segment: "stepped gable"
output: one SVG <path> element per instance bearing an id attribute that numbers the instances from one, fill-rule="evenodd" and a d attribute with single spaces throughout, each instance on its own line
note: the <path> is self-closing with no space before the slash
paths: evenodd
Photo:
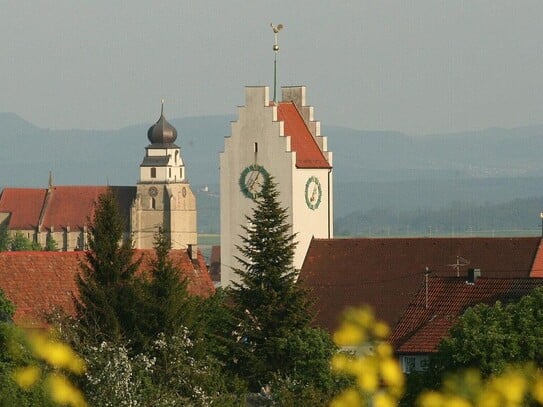
<path id="1" fill-rule="evenodd" d="M 543 285 L 543 278 L 520 278 L 516 279 L 490 278 L 484 278 L 484 275 L 473 283 L 467 283 L 465 278 L 438 278 L 428 277 L 428 307 L 426 307 L 426 289 L 423 283 L 413 301 L 409 306 L 392 332 L 391 340 L 396 353 L 407 354 L 433 353 L 437 351 L 438 344 L 448 333 L 450 329 L 467 308 L 480 303 L 492 305 L 498 300 L 505 303 L 517 300 L 521 297 L 528 294 L 535 288 Z"/>
<path id="2" fill-rule="evenodd" d="M 296 168 L 331 168 L 330 164 L 325 157 L 311 133 L 304 120 L 297 108 L 294 102 L 280 102 L 277 106 L 277 114 L 278 120 L 284 122 L 284 136 L 291 136 L 291 150 L 296 152 Z"/>
<path id="3" fill-rule="evenodd" d="M 75 310 L 72 299 L 78 295 L 77 286 L 75 282 L 76 274 L 80 272 L 80 261 L 85 260 L 84 252 L 53 252 L 34 251 L 30 252 L 0 252 L 0 288 L 8 299 L 14 303 L 16 308 L 14 320 L 17 324 L 28 326 L 44 326 L 46 316 L 56 309 L 62 310 L 70 315 L 75 315 Z M 199 253 L 196 261 L 191 261 L 186 250 L 171 250 L 171 257 L 175 265 L 181 270 L 182 276 L 188 279 L 187 288 L 190 294 L 206 297 L 214 293 L 214 288 L 206 268 L 203 256 Z M 144 255 L 140 272 L 146 272 L 149 268 L 149 260 L 153 258 L 154 250 L 135 250 L 135 258 Z"/>
<path id="4" fill-rule="evenodd" d="M 27 188 L 5 188 L 0 195 L 0 213 L 11 213 L 9 223 L 10 229 L 19 230 L 29 230 L 34 229 L 38 226 L 41 211 L 46 197 L 47 189 Z"/>
<path id="5" fill-rule="evenodd" d="M 431 276 L 456 277 L 456 269 L 450 265 L 455 264 L 458 256 L 470 261 L 469 265 L 460 267 L 460 275 L 466 276 L 468 268 L 480 268 L 486 278 L 529 278 L 540 239 L 535 237 L 522 238 L 364 238 L 342 239 L 313 239 L 302 267 L 299 279 L 300 283 L 309 288 L 315 298 L 316 324 L 331 331 L 337 327 L 339 318 L 345 308 L 367 304 L 373 307 L 378 317 L 394 327 L 418 291 L 427 266 L 432 272 Z"/>

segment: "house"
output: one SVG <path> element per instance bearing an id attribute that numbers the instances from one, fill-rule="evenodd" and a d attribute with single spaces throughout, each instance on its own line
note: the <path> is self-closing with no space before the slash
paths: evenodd
<path id="1" fill-rule="evenodd" d="M 331 331 L 335 330 L 345 308 L 370 304 L 377 316 L 395 329 L 405 311 L 417 296 L 425 279 L 426 270 L 430 271 L 432 277 L 461 277 L 465 280 L 469 268 L 480 269 L 485 279 L 494 279 L 543 277 L 543 251 L 540 246 L 540 238 L 532 237 L 486 238 L 480 237 L 444 238 L 363 238 L 341 239 L 313 239 L 300 272 L 299 283 L 309 290 L 314 299 L 315 324 Z"/>
<path id="2" fill-rule="evenodd" d="M 491 305 L 499 300 L 504 303 L 515 301 L 528 294 L 535 288 L 543 285 L 543 278 L 486 278 L 484 272 L 480 278 L 477 271 L 472 273 L 467 277 L 435 277 L 431 276 L 422 284 L 405 311 L 392 331 L 391 341 L 402 366 L 404 372 L 420 371 L 425 369 L 430 355 L 437 351 L 439 343 L 448 333 L 450 329 L 467 308 L 480 303 Z"/>
<path id="3" fill-rule="evenodd" d="M 16 308 L 14 322 L 24 326 L 43 325 L 48 314 L 56 310 L 60 310 L 72 316 L 75 312 L 73 299 L 79 296 L 75 278 L 80 271 L 80 263 L 85 260 L 84 252 L 47 252 L 33 251 L 31 252 L 0 252 L 0 288 L 8 299 L 13 302 Z M 186 250 L 172 250 L 170 254 L 172 261 L 180 270 L 182 277 L 188 280 L 187 288 L 190 294 L 206 297 L 214 293 L 214 287 L 206 268 L 205 261 L 200 252 L 194 261 Z M 149 261 L 154 258 L 154 250 L 135 250 L 134 257 L 144 256 L 139 272 L 149 271 Z"/>

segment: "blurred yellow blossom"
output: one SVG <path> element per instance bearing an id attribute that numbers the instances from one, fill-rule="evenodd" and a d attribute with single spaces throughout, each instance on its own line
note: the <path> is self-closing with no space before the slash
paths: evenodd
<path id="1" fill-rule="evenodd" d="M 77 374 L 82 374 L 85 370 L 84 361 L 67 345 L 61 342 L 56 341 L 41 333 L 34 333 L 29 338 L 33 353 L 39 358 L 45 361 L 52 366 L 56 368 L 65 368 Z"/>
<path id="2" fill-rule="evenodd" d="M 331 402 L 330 407 L 355 407 L 364 406 L 363 401 L 360 395 L 356 390 L 352 389 L 348 389 L 344 391 Z"/>
<path id="3" fill-rule="evenodd" d="M 14 380 L 18 385 L 20 387 L 24 390 L 28 389 L 32 386 L 39 380 L 41 373 L 40 367 L 35 366 L 25 366 L 27 367 L 18 368 L 13 372 L 12 376 Z"/>
<path id="4" fill-rule="evenodd" d="M 50 374 L 46 381 L 47 387 L 51 395 L 53 401 L 61 405 L 67 405 L 77 407 L 82 407 L 87 405 L 80 390 L 75 387 L 67 378 L 59 374 Z"/>

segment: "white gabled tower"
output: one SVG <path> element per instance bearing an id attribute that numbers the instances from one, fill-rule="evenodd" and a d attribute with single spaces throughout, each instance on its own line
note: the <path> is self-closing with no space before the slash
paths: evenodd
<path id="1" fill-rule="evenodd" d="M 232 123 L 231 136 L 225 138 L 224 152 L 220 153 L 220 177 L 221 199 L 220 204 L 221 226 L 221 285 L 226 286 L 238 279 L 232 269 L 239 266 L 235 258 L 240 253 L 235 247 L 241 244 L 240 235 L 244 232 L 240 225 L 247 225 L 246 215 L 250 215 L 254 197 L 258 194 L 262 177 L 272 174 L 277 182 L 282 206 L 288 209 L 288 221 L 292 226 L 292 233 L 296 234 L 297 246 L 294 259 L 294 268 L 301 269 L 311 238 L 333 238 L 332 169 L 332 153 L 327 150 L 327 138 L 320 135 L 320 123 L 313 118 L 313 108 L 306 105 L 305 96 L 306 90 L 304 86 L 282 87 L 282 100 L 278 102 L 270 101 L 268 87 L 246 87 L 246 105 L 238 109 L 238 120 Z"/>
<path id="2" fill-rule="evenodd" d="M 188 248 L 197 245 L 197 231 L 196 218 L 197 214 L 195 197 L 186 178 L 185 168 L 180 149 L 175 143 L 177 136 L 177 130 L 164 118 L 162 105 L 160 118 L 148 131 L 148 138 L 151 144 L 146 147 L 146 153 L 140 168 L 140 179 L 137 185 L 136 198 L 131 209 L 131 230 L 136 248 L 148 249 L 153 247 L 154 237 L 159 228 L 163 228 L 169 236 L 174 249 Z"/>

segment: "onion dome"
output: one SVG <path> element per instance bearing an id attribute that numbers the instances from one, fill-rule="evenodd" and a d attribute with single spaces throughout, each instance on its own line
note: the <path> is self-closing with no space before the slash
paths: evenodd
<path id="1" fill-rule="evenodd" d="M 165 118 L 163 114 L 163 103 L 162 105 L 161 114 L 159 119 L 154 125 L 150 127 L 147 134 L 149 141 L 153 144 L 173 144 L 177 137 L 177 131 Z"/>

